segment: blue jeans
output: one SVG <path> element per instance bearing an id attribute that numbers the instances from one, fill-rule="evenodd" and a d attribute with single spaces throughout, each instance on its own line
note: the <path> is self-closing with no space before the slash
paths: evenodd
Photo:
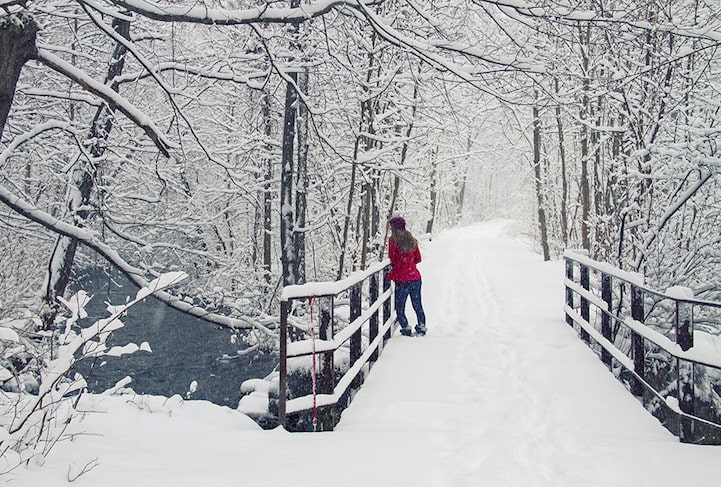
<path id="1" fill-rule="evenodd" d="M 395 305 L 397 320 L 402 329 L 408 328 L 408 320 L 405 313 L 406 300 L 410 296 L 411 302 L 417 318 L 417 322 L 416 331 L 426 331 L 426 321 L 421 299 L 421 292 L 422 280 L 417 280 L 408 282 L 395 282 Z"/>

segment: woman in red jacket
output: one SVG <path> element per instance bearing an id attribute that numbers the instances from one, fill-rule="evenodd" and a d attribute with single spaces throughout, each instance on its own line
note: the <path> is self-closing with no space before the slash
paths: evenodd
<path id="1" fill-rule="evenodd" d="M 416 334 L 425 336 L 426 330 L 425 316 L 421 299 L 421 275 L 416 266 L 421 260 L 421 256 L 417 241 L 409 231 L 405 229 L 406 221 L 398 215 L 389 220 L 391 231 L 391 236 L 389 240 L 388 252 L 392 267 L 388 275 L 389 279 L 395 282 L 395 305 L 397 320 L 401 328 L 400 333 L 410 337 L 411 331 L 405 312 L 406 299 L 410 296 L 412 305 L 417 317 Z"/>

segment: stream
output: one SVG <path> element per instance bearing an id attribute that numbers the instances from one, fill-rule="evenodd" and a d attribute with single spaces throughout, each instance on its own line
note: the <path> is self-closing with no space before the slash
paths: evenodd
<path id="1" fill-rule="evenodd" d="M 236 408 L 240 397 L 240 386 L 245 379 L 266 377 L 277 364 L 277 355 L 266 352 L 254 352 L 238 356 L 238 351 L 248 347 L 242 339 L 243 332 L 212 324 L 173 309 L 151 297 L 131 308 L 122 320 L 125 326 L 111 334 L 107 342 L 108 347 L 130 343 L 148 342 L 153 352 L 138 351 L 134 354 L 120 357 L 102 357 L 90 373 L 89 361 L 82 362 L 79 369 L 87 381 L 90 392 L 103 392 L 125 377 L 130 375 L 132 382 L 127 386 L 137 393 L 167 396 L 178 394 L 185 398 L 193 381 L 197 381 L 197 388 L 190 399 L 207 400 L 219 405 Z M 106 304 L 122 304 L 128 296 L 133 299 L 138 289 L 122 277 L 95 270 L 84 274 L 79 281 L 78 287 L 95 296 L 85 308 L 89 316 L 81 323 L 86 326 L 100 318 L 107 317 Z"/>

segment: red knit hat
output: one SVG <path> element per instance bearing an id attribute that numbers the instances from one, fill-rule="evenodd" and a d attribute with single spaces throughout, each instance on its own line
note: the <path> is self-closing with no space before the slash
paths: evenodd
<path id="1" fill-rule="evenodd" d="M 399 229 L 405 229 L 406 225 L 405 219 L 399 216 L 394 216 L 389 220 L 389 224 L 394 228 Z"/>

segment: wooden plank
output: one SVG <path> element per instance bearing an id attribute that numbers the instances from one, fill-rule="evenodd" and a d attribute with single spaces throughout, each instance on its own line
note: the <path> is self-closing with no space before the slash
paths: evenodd
<path id="1" fill-rule="evenodd" d="M 588 265 L 581 264 L 580 271 L 581 272 L 580 279 L 581 286 L 587 293 L 590 289 L 590 273 Z M 589 301 L 583 294 L 581 297 L 581 315 L 586 321 L 590 323 L 590 310 Z M 589 343 L 589 332 L 582 327 L 580 334 L 581 339 L 587 344 Z"/>
<path id="2" fill-rule="evenodd" d="M 611 343 L 611 317 L 607 310 L 612 310 L 612 278 L 609 274 L 603 273 L 601 279 L 601 296 L 606 308 L 601 314 L 601 335 Z M 607 366 L 611 367 L 611 356 L 608 350 L 602 347 L 601 355 L 601 359 Z"/>
<path id="3" fill-rule="evenodd" d="M 371 303 L 375 303 L 378 299 L 379 295 L 379 290 L 378 273 L 373 273 L 369 279 L 369 299 Z M 379 316 L 379 310 L 371 314 L 369 321 L 369 341 L 373 341 L 378 334 Z M 376 349 L 371 356 L 369 361 L 374 362 L 378 360 L 379 355 Z"/>
<path id="4" fill-rule="evenodd" d="M 321 353 L 319 357 L 320 363 L 317 394 L 332 394 L 335 387 L 334 352 L 330 351 L 331 352 Z M 320 322 L 319 335 L 322 340 L 332 339 L 334 319 L 333 309 L 334 297 L 327 297 L 319 299 L 319 308 Z M 335 423 L 334 407 L 320 407 L 317 411 L 317 423 L 320 431 L 333 431 Z"/>
<path id="5" fill-rule="evenodd" d="M 279 358 L 279 379 L 278 402 L 278 414 L 279 424 L 284 427 L 286 426 L 287 386 L 287 351 L 288 329 L 288 317 L 290 306 L 290 301 L 281 301 L 280 331 Z"/>
<path id="6" fill-rule="evenodd" d="M 569 308 L 573 309 L 573 298 L 574 300 L 573 287 L 577 284 L 573 281 L 574 275 L 574 264 L 573 260 L 566 258 L 565 263 L 566 278 L 565 282 L 566 290 L 565 288 L 566 296 L 566 304 Z M 573 326 L 573 320 L 570 316 L 566 315 L 566 323 L 571 326 Z"/>
<path id="7" fill-rule="evenodd" d="M 645 353 L 644 340 L 642 336 L 634 330 L 632 330 L 631 339 L 632 337 L 632 354 L 634 362 L 634 370 L 637 376 L 645 380 L 644 370 L 645 366 Z M 631 318 L 643 324 L 645 317 L 643 298 L 643 290 L 639 287 L 635 285 L 631 285 Z M 635 396 L 643 396 L 643 388 L 641 384 L 634 375 L 631 381 L 631 391 Z"/>
<path id="8" fill-rule="evenodd" d="M 350 288 L 350 320 L 355 320 L 361 316 L 362 296 L 362 283 L 358 283 Z M 350 340 L 350 365 L 355 364 L 362 354 L 362 334 L 361 336 L 362 323 L 352 334 Z M 362 383 L 360 375 L 353 380 L 353 387 L 356 388 L 360 387 Z"/>

